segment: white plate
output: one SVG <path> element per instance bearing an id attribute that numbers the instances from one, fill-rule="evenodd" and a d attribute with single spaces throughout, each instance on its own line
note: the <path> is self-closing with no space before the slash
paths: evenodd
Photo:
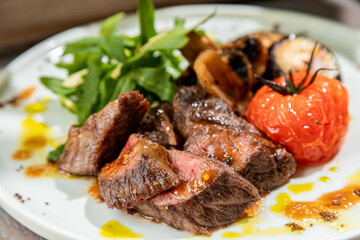
<path id="1" fill-rule="evenodd" d="M 57 61 L 65 43 L 85 36 L 96 35 L 100 24 L 95 24 L 74 28 L 59 34 L 37 45 L 24 53 L 6 67 L 10 74 L 9 83 L 0 97 L 3 101 L 28 86 L 38 86 L 37 90 L 31 99 L 16 108 L 9 107 L 0 110 L 0 205 L 17 220 L 35 232 L 49 239 L 103 239 L 99 233 L 101 226 L 108 221 L 114 219 L 148 239 L 173 239 L 190 237 L 189 233 L 176 231 L 166 226 L 149 222 L 137 216 L 131 216 L 116 210 L 110 210 L 103 204 L 96 203 L 87 193 L 89 182 L 84 179 L 69 180 L 61 179 L 28 179 L 20 172 L 14 171 L 20 164 L 25 166 L 35 162 L 16 162 L 11 159 L 11 155 L 17 148 L 21 129 L 20 124 L 26 115 L 23 109 L 26 104 L 37 101 L 45 96 L 56 97 L 39 84 L 39 75 L 65 76 L 64 72 L 54 67 L 53 63 Z M 272 28 L 278 22 L 283 32 L 304 32 L 324 43 L 334 50 L 340 61 L 344 82 L 350 94 L 350 110 L 352 118 L 351 125 L 344 145 L 333 161 L 321 167 L 310 169 L 291 179 L 290 184 L 297 183 L 315 182 L 314 191 L 291 197 L 296 200 L 313 200 L 323 193 L 339 189 L 346 184 L 346 177 L 360 169 L 360 109 L 358 105 L 360 101 L 360 72 L 357 67 L 360 63 L 360 32 L 337 23 L 307 15 L 258 7 L 240 5 L 191 5 L 161 9 L 156 12 L 157 29 L 165 29 L 172 25 L 173 17 L 178 16 L 186 18 L 188 24 L 192 24 L 211 13 L 217 6 L 217 15 L 202 27 L 220 41 L 227 41 L 249 32 Z M 53 127 L 55 133 L 60 136 L 66 135 L 68 126 L 76 118 L 60 107 L 58 101 L 54 100 L 47 104 L 49 109 L 43 114 L 37 114 L 35 118 Z M 321 227 L 314 227 L 301 234 L 290 235 L 294 238 L 332 239 L 353 237 L 360 234 L 360 229 L 341 232 Z M 265 211 L 261 216 L 264 220 L 261 227 L 282 226 L 290 220 L 271 214 L 268 208 L 275 203 L 275 197 L 282 192 L 289 192 L 284 186 L 272 192 L 263 202 Z M 120 26 L 121 31 L 129 33 L 137 33 L 137 23 L 136 16 L 132 15 L 123 20 Z M 223 231 L 230 230 L 240 232 L 240 227 L 230 226 L 230 228 L 215 232 L 211 238 L 220 239 Z M 31 200 L 22 204 L 13 196 L 18 192 L 25 198 L 30 196 Z M 325 175 L 331 177 L 332 183 L 318 182 L 319 177 Z M 330 166 L 339 167 L 340 171 L 335 173 L 327 171 Z M 352 214 L 359 214 L 359 207 L 354 207 L 348 211 Z M 289 235 L 267 237 L 288 239 Z"/>

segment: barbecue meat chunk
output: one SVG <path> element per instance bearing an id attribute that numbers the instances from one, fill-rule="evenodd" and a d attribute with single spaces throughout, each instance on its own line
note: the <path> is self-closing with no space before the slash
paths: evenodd
<path id="1" fill-rule="evenodd" d="M 232 167 L 259 189 L 260 194 L 264 194 L 275 188 L 285 184 L 296 169 L 296 164 L 292 155 L 286 151 L 284 147 L 274 145 L 272 142 L 254 133 L 237 131 L 222 126 L 211 124 L 198 125 L 192 129 L 185 145 L 184 150 L 197 154 L 201 156 L 218 160 L 226 163 Z"/>
<path id="2" fill-rule="evenodd" d="M 176 147 L 181 144 L 181 139 L 177 135 L 174 130 L 173 126 L 171 122 L 172 112 L 172 105 L 167 103 L 163 103 L 158 107 L 149 109 L 141 121 L 136 131 L 138 133 L 142 134 L 148 139 L 152 141 L 156 142 L 166 147 Z"/>
<path id="3" fill-rule="evenodd" d="M 158 194 L 161 192 L 179 184 L 179 177 L 173 172 L 171 164 L 168 161 L 167 153 L 165 147 L 153 142 L 138 134 L 132 134 L 126 145 L 120 154 L 119 158 L 112 162 L 105 165 L 102 169 L 98 177 L 100 193 L 109 208 L 115 208 L 123 210 L 130 208 L 141 202 Z"/>
<path id="4" fill-rule="evenodd" d="M 261 133 L 252 125 L 242 118 L 237 116 L 230 106 L 222 98 L 207 97 L 204 91 L 197 86 L 193 86 L 189 87 L 182 87 L 174 96 L 173 102 L 174 110 L 174 118 L 173 120 L 176 128 L 184 138 L 188 138 L 189 131 L 196 123 L 210 123 L 220 125 L 239 131 L 246 131 L 255 133 L 261 135 Z"/>
<path id="5" fill-rule="evenodd" d="M 190 87 L 183 87 L 175 94 L 173 102 L 174 106 L 174 118 L 175 126 L 186 140 L 184 150 L 197 154 L 204 157 L 219 160 L 228 164 L 241 174 L 259 189 L 260 194 L 266 193 L 273 189 L 286 183 L 289 179 L 296 169 L 296 163 L 292 155 L 281 146 L 277 146 L 270 141 L 252 125 L 242 118 L 237 116 L 226 102 L 220 98 L 208 97 L 196 86 Z"/>
<path id="6" fill-rule="evenodd" d="M 168 225 L 176 229 L 185 230 L 193 234 L 210 234 L 217 229 L 228 225 L 236 221 L 237 219 L 246 215 L 245 210 L 253 206 L 260 198 L 257 189 L 248 181 L 236 172 L 230 167 L 218 161 L 203 158 L 193 154 L 182 151 L 174 150 L 168 151 L 169 160 L 172 164 L 175 172 L 181 179 L 182 183 L 171 189 L 141 203 L 134 207 L 138 212 L 146 217 L 150 217 Z"/>
<path id="7" fill-rule="evenodd" d="M 182 137 L 187 138 L 189 126 L 190 125 L 187 118 L 188 117 L 187 112 L 188 109 L 191 104 L 199 99 L 205 98 L 206 94 L 203 90 L 196 86 L 192 86 L 188 87 L 184 87 L 180 88 L 176 94 L 174 95 L 173 102 L 173 117 L 174 125 L 175 127 L 182 136 Z"/>
<path id="8" fill-rule="evenodd" d="M 109 103 L 100 111 L 90 116 L 81 127 L 71 127 L 69 131 L 68 141 L 58 161 L 59 171 L 79 175 L 96 175 L 104 164 L 113 160 L 119 155 L 119 153 L 126 142 L 130 134 L 135 130 L 148 108 L 149 104 L 138 91 L 130 91 L 125 94 L 120 94 L 119 98 Z"/>

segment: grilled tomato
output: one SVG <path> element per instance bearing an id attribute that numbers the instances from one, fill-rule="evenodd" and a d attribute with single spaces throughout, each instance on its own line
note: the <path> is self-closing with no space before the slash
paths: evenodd
<path id="1" fill-rule="evenodd" d="M 348 95 L 347 91 L 340 81 L 315 73 L 304 72 L 291 73 L 287 76 L 277 78 L 273 81 L 258 78 L 257 80 L 267 85 L 262 86 L 256 93 L 249 105 L 246 112 L 246 119 L 256 127 L 262 131 L 275 143 L 284 145 L 294 156 L 299 165 L 308 165 L 324 163 L 332 159 L 338 151 L 347 130 L 349 122 L 348 107 Z"/>

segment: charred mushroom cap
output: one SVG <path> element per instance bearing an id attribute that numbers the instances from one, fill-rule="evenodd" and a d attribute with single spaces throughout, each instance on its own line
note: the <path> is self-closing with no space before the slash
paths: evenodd
<path id="1" fill-rule="evenodd" d="M 247 55 L 240 50 L 232 49 L 227 49 L 222 52 L 221 56 L 222 60 L 228 64 L 232 69 L 244 82 L 247 88 L 249 89 L 253 86 L 254 82 L 254 74 L 253 72 L 251 63 L 248 58 Z"/>
<path id="2" fill-rule="evenodd" d="M 268 79 L 273 79 L 280 76 L 281 72 L 288 73 L 290 70 L 294 72 L 299 71 L 306 71 L 312 51 L 315 45 L 316 41 L 307 37 L 291 34 L 291 35 L 273 44 L 273 45 L 270 49 L 269 61 L 267 67 L 264 77 Z M 311 67 L 310 72 L 315 72 L 318 68 L 339 69 L 338 61 L 332 51 L 327 48 L 324 45 L 320 44 L 315 49 L 313 61 Z M 323 71 L 321 74 L 331 78 L 336 78 L 340 80 L 340 69 L 335 71 Z"/>
<path id="3" fill-rule="evenodd" d="M 266 70 L 268 58 L 268 50 L 273 43 L 285 37 L 282 34 L 269 32 L 257 32 L 255 33 L 249 34 L 239 38 L 222 46 L 223 51 L 234 50 L 241 50 L 247 57 L 252 65 L 252 72 L 258 76 L 262 76 Z"/>
<path id="4" fill-rule="evenodd" d="M 223 60 L 215 50 L 205 50 L 199 55 L 194 64 L 194 69 L 196 73 L 198 80 L 199 85 L 205 90 L 205 92 L 212 96 L 218 97 L 223 99 L 242 116 L 244 115 L 246 107 L 251 97 L 251 91 L 249 91 L 248 83 L 243 79 L 229 66 L 227 62 Z"/>
<path id="5" fill-rule="evenodd" d="M 189 39 L 188 43 L 180 50 L 183 55 L 188 61 L 191 67 L 192 66 L 193 66 L 196 59 L 199 55 L 202 52 L 208 49 L 213 49 L 211 50 L 219 51 L 220 49 L 215 42 L 205 35 L 201 36 L 195 32 L 190 32 L 187 36 Z"/>

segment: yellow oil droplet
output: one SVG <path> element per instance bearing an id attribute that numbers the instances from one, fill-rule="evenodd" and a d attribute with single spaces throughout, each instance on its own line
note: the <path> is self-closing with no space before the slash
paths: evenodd
<path id="1" fill-rule="evenodd" d="M 47 97 L 44 97 L 40 102 L 36 102 L 28 105 L 25 107 L 25 111 L 30 115 L 43 112 L 46 110 L 46 103 L 50 101 L 51 99 Z"/>
<path id="2" fill-rule="evenodd" d="M 103 225 L 100 231 L 100 235 L 107 238 L 142 238 L 142 235 L 134 232 L 130 229 L 120 223 L 115 220 L 110 220 L 112 221 L 109 221 Z"/>
<path id="3" fill-rule="evenodd" d="M 49 145 L 53 148 L 55 149 L 61 145 L 65 143 L 66 143 L 67 139 L 67 136 L 62 136 L 64 137 L 53 138 L 49 139 Z"/>
<path id="4" fill-rule="evenodd" d="M 296 184 L 290 185 L 287 187 L 289 191 L 293 193 L 294 194 L 300 194 L 306 192 L 308 192 L 312 190 L 314 186 L 314 183 L 306 183 L 304 184 Z"/>
<path id="5" fill-rule="evenodd" d="M 282 213 L 286 207 L 286 206 L 290 205 L 293 201 L 291 199 L 289 194 L 287 193 L 280 193 L 276 198 L 277 203 L 271 207 L 271 211 L 275 213 Z"/>
<path id="6" fill-rule="evenodd" d="M 326 176 L 323 176 L 319 178 L 320 181 L 328 183 L 329 182 L 331 182 L 331 179 L 330 178 Z"/>
<path id="7" fill-rule="evenodd" d="M 31 149 L 36 148 L 43 147 L 46 145 L 49 134 L 50 135 L 51 131 L 50 127 L 43 123 L 35 121 L 32 117 L 26 117 L 22 122 L 22 132 L 20 138 L 20 147 L 26 149 L 30 148 Z"/>
<path id="8" fill-rule="evenodd" d="M 348 178 L 347 180 L 352 183 L 356 183 L 359 184 L 360 182 L 360 171 L 359 169 L 356 173 L 349 177 Z"/>
<path id="9" fill-rule="evenodd" d="M 51 101 L 52 99 L 49 97 L 44 97 L 42 100 L 43 103 L 46 103 Z"/>
<path id="10" fill-rule="evenodd" d="M 340 170 L 336 167 L 331 167 L 330 166 L 329 171 L 336 172 Z"/>
<path id="11" fill-rule="evenodd" d="M 44 103 L 34 103 L 30 104 L 25 107 L 25 111 L 29 114 L 34 114 L 44 112 L 46 109 L 46 107 Z"/>
<path id="12" fill-rule="evenodd" d="M 290 228 L 284 226 L 282 227 L 276 227 L 265 229 L 259 229 L 259 224 L 261 221 L 261 216 L 257 215 L 253 217 L 248 217 L 244 218 L 237 222 L 237 226 L 241 227 L 243 231 L 242 232 L 238 232 L 228 231 L 222 233 L 221 237 L 225 239 L 235 239 L 240 238 L 246 236 L 268 236 L 275 235 L 288 234 L 293 233 L 290 229 Z"/>

